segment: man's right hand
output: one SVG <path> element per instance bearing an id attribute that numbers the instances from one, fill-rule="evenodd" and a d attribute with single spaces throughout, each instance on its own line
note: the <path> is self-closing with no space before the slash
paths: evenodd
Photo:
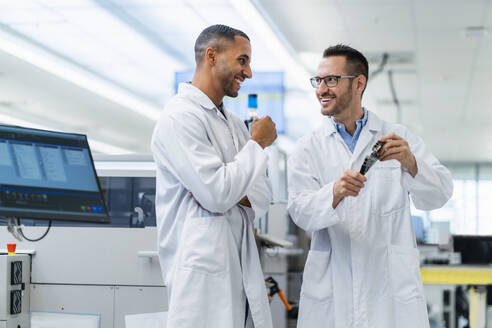
<path id="1" fill-rule="evenodd" d="M 364 186 L 364 182 L 367 180 L 365 176 L 361 174 L 357 171 L 352 170 L 348 170 L 334 183 L 333 192 L 333 201 L 332 205 L 334 209 L 340 203 L 342 199 L 348 196 L 358 196 L 359 192 Z"/>
<path id="2" fill-rule="evenodd" d="M 250 128 L 251 139 L 255 141 L 263 148 L 270 146 L 274 142 L 277 137 L 276 128 L 274 123 L 268 115 L 260 119 L 256 119 L 251 123 Z"/>

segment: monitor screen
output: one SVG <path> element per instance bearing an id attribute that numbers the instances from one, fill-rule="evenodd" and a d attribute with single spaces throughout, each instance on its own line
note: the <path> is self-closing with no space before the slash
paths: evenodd
<path id="1" fill-rule="evenodd" d="M 109 219 L 95 170 L 87 139 L 85 135 L 56 132 L 0 125 L 0 216 L 7 217 L 68 220 L 107 223 Z"/>

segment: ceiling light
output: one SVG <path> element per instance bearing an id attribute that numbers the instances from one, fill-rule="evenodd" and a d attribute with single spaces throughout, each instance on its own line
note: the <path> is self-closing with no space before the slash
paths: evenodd
<path id="1" fill-rule="evenodd" d="M 88 142 L 91 149 L 97 152 L 107 154 L 117 155 L 134 153 L 133 151 L 123 148 L 119 147 L 103 142 L 96 140 L 92 138 L 88 138 Z"/>
<path id="2" fill-rule="evenodd" d="M 0 28 L 0 49 L 10 54 L 65 80 L 74 84 L 133 111 L 154 121 L 158 119 L 160 111 L 157 107 L 150 105 L 134 96 L 128 92 L 109 83 L 94 75 L 90 74 L 64 62 L 45 51 L 32 45 L 25 41 L 11 35 Z"/>
<path id="3" fill-rule="evenodd" d="M 262 13 L 267 12 L 264 10 L 258 10 L 262 6 L 256 1 L 254 1 L 254 5 L 251 0 L 230 0 L 231 5 L 243 16 L 259 37 L 263 38 L 264 44 L 268 46 L 271 52 L 279 62 L 284 69 L 287 75 L 294 79 L 296 87 L 302 90 L 311 91 L 311 90 L 308 80 L 310 76 L 303 66 L 293 57 L 297 55 L 294 50 L 290 48 L 288 41 L 282 37 L 280 31 L 274 31 L 275 25 L 271 23 L 269 17 Z"/>
<path id="4" fill-rule="evenodd" d="M 321 53 L 317 52 L 300 52 L 299 55 L 300 60 L 302 61 L 305 67 L 309 67 L 312 68 L 313 72 L 314 73 L 319 65 L 322 58 L 322 57 Z"/>

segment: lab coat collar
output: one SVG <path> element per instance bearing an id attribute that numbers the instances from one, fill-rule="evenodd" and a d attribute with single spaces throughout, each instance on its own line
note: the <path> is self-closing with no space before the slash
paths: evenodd
<path id="1" fill-rule="evenodd" d="M 378 132 L 382 130 L 383 122 L 377 115 L 372 112 L 368 110 L 367 113 L 368 116 L 366 125 L 363 128 L 360 135 L 353 153 L 351 157 L 352 158 L 351 163 L 355 162 L 372 141 L 374 136 L 378 136 Z M 324 116 L 323 119 L 324 133 L 325 131 L 327 137 L 336 136 L 337 131 L 329 116 Z M 344 142 L 340 135 L 338 135 L 340 143 L 344 145 Z"/>
<path id="2" fill-rule="evenodd" d="M 365 126 L 362 130 L 352 155 L 351 166 L 353 166 L 353 163 L 357 163 L 360 157 L 365 153 L 367 148 L 372 146 L 380 136 L 380 131 L 382 130 L 383 122 L 379 117 L 372 112 L 368 112 L 368 120 Z"/>
<path id="3" fill-rule="evenodd" d="M 322 123 L 325 128 L 326 134 L 329 136 L 337 132 L 337 131 L 332 122 L 331 117 L 327 116 L 323 116 L 323 123 Z"/>
<path id="4" fill-rule="evenodd" d="M 383 122 L 377 115 L 370 111 L 368 111 L 368 120 L 366 125 L 367 129 L 368 129 L 372 131 L 381 131 L 383 126 Z"/>
<path id="5" fill-rule="evenodd" d="M 202 91 L 198 88 L 193 85 L 189 82 L 187 82 L 178 84 L 178 95 L 186 96 L 190 98 L 197 103 L 202 107 L 209 110 L 218 109 L 215 105 L 207 95 Z"/>

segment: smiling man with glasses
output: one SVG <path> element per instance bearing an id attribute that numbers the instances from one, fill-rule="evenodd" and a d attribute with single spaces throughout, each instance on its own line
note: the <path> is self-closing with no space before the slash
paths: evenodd
<path id="1" fill-rule="evenodd" d="M 288 209 L 295 223 L 303 229 L 312 233 L 312 241 L 304 272 L 299 311 L 298 328 L 332 327 L 337 328 L 428 328 L 429 324 L 419 269 L 419 258 L 410 213 L 410 195 L 416 208 L 426 210 L 438 208 L 445 204 L 451 196 L 453 187 L 450 173 L 432 154 L 421 140 L 403 126 L 384 121 L 361 105 L 362 97 L 368 81 L 368 61 L 359 51 L 344 45 L 338 45 L 326 49 L 317 70 L 316 76 L 310 79 L 325 118 L 321 127 L 299 141 L 288 162 L 289 202 Z M 360 172 L 364 160 L 378 140 L 385 144 L 377 154 L 380 158 L 364 176 Z"/>

